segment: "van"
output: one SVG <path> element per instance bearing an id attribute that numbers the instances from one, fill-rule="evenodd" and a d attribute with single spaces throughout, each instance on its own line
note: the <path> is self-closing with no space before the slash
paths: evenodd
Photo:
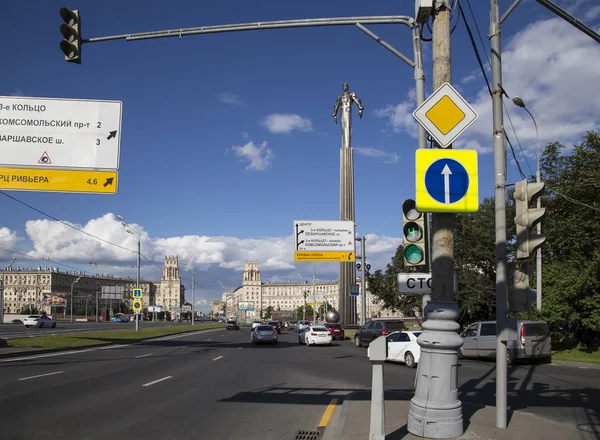
<path id="1" fill-rule="evenodd" d="M 548 324 L 542 321 L 517 321 L 517 340 L 507 341 L 507 362 L 510 366 L 515 360 L 538 360 L 546 362 L 551 362 L 551 339 Z M 461 356 L 468 357 L 495 358 L 496 352 L 496 321 L 485 321 L 475 323 L 470 325 L 461 333 L 464 343 L 460 350 Z"/>

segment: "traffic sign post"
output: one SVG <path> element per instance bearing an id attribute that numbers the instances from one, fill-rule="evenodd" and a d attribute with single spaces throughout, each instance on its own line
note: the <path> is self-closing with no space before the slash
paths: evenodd
<path id="1" fill-rule="evenodd" d="M 461 95 L 448 83 L 445 83 L 437 90 L 420 106 L 413 112 L 413 116 L 429 133 L 442 148 L 448 147 L 477 119 L 478 115 Z"/>
<path id="2" fill-rule="evenodd" d="M 479 207 L 478 190 L 478 175 L 477 154 L 476 150 L 467 150 L 417 149 L 416 154 L 416 201 L 417 209 L 421 212 L 477 212 Z"/>
<path id="3" fill-rule="evenodd" d="M 294 223 L 294 260 L 300 262 L 351 262 L 355 261 L 355 226 L 353 221 L 300 221 L 296 220 Z"/>

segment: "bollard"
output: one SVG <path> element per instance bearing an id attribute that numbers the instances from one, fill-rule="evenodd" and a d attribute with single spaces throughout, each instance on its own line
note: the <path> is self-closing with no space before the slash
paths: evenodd
<path id="1" fill-rule="evenodd" d="M 370 343 L 368 351 L 369 360 L 373 363 L 372 378 L 372 390 L 371 403 L 369 440 L 385 440 L 385 409 L 384 386 L 384 379 L 383 364 L 387 358 L 388 352 L 387 337 L 381 336 Z"/>

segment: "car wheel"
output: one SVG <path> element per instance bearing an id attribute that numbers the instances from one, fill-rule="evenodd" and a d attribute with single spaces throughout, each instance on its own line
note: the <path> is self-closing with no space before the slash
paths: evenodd
<path id="1" fill-rule="evenodd" d="M 512 365 L 513 363 L 513 357 L 512 353 L 508 348 L 507 351 L 507 360 L 506 358 L 507 365 Z"/>
<path id="2" fill-rule="evenodd" d="M 26 329 L 27 328 L 31 327 L 29 325 L 25 325 Z"/>
<path id="3" fill-rule="evenodd" d="M 52 328 L 55 328 L 56 326 L 56 322 L 54 322 L 52 326 Z"/>
<path id="4" fill-rule="evenodd" d="M 330 348 L 332 345 L 331 341 L 328 345 Z"/>
<path id="5" fill-rule="evenodd" d="M 44 323 L 43 322 L 39 324 L 39 328 L 43 328 L 44 327 Z"/>
<path id="6" fill-rule="evenodd" d="M 277 345 L 278 341 L 273 341 L 272 343 L 273 345 Z"/>
<path id="7" fill-rule="evenodd" d="M 302 342 L 299 336 L 298 340 L 298 344 L 301 345 L 302 345 Z"/>
<path id="8" fill-rule="evenodd" d="M 361 344 L 359 339 L 358 336 L 355 336 L 355 345 L 358 347 L 362 347 L 362 344 Z"/>
<path id="9" fill-rule="evenodd" d="M 407 352 L 405 356 L 405 365 L 409 368 L 414 368 L 416 365 L 414 357 L 412 353 L 411 352 Z"/>

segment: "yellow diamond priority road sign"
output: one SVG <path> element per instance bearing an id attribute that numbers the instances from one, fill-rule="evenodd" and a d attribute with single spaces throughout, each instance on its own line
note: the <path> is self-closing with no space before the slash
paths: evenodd
<path id="1" fill-rule="evenodd" d="M 447 147 L 453 142 L 477 119 L 478 115 L 461 95 L 448 83 L 445 83 L 437 90 L 420 106 L 413 112 L 413 116 L 429 133 L 441 147 Z"/>

